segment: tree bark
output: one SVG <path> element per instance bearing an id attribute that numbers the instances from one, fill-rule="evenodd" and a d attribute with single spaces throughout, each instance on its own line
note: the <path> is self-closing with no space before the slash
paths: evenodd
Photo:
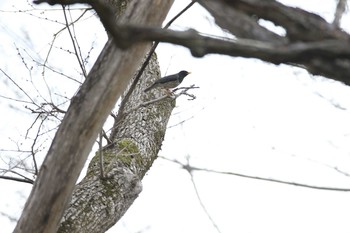
<path id="1" fill-rule="evenodd" d="M 125 89 L 133 76 L 146 52 L 149 47 L 150 43 L 141 43 L 123 51 L 114 46 L 113 40 L 109 40 L 76 96 L 72 99 L 71 104 L 57 132 L 36 180 L 14 232 L 34 232 L 38 233 L 56 232 L 63 214 L 69 201 L 77 179 L 95 140 L 106 118 Z M 160 26 L 172 4 L 172 0 L 145 0 L 141 1 L 132 1 L 128 7 L 125 14 L 121 17 L 120 21 L 144 25 Z"/>
<path id="2" fill-rule="evenodd" d="M 67 233 L 82 232 L 86 233 L 95 232 L 105 232 L 119 220 L 137 197 L 142 188 L 141 181 L 144 175 L 149 169 L 156 158 L 166 130 L 166 126 L 172 110 L 175 105 L 175 100 L 169 97 L 145 107 L 139 105 L 152 99 L 156 99 L 163 93 L 158 91 L 146 95 L 143 91 L 148 85 L 160 76 L 159 67 L 155 55 L 154 55 L 149 63 L 135 88 L 131 88 L 121 104 L 120 110 L 117 117 L 118 121 L 115 122 L 111 136 L 112 144 L 107 146 L 103 151 L 104 157 L 104 162 L 105 178 L 101 180 L 100 173 L 100 166 L 97 152 L 90 164 L 86 176 L 75 188 L 70 205 L 65 214 L 61 225 L 58 232 L 63 233 Z"/>

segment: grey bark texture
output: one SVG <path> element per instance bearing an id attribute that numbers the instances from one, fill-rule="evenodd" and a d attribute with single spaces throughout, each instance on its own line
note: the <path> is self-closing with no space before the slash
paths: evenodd
<path id="1" fill-rule="evenodd" d="M 163 93 L 157 90 L 146 95 L 143 91 L 150 83 L 160 77 L 159 67 L 154 54 L 135 88 L 131 87 L 130 92 L 124 99 L 117 117 L 118 121 L 115 122 L 111 136 L 112 144 L 107 146 L 103 152 L 104 156 L 104 162 L 105 178 L 101 180 L 100 173 L 100 165 L 97 153 L 90 163 L 86 176 L 75 188 L 70 205 L 65 214 L 60 228 L 58 232 L 62 233 L 87 232 L 104 232 L 116 223 L 131 205 L 142 189 L 141 180 L 156 158 L 165 134 L 167 123 L 176 100 L 169 97 L 146 106 L 140 106 L 140 104 L 159 97 Z"/>
<path id="2" fill-rule="evenodd" d="M 67 112 L 55 136 L 51 146 L 41 168 L 30 195 L 14 231 L 16 233 L 22 232 L 49 233 L 57 231 L 64 211 L 68 205 L 76 182 L 94 142 L 108 115 L 134 75 L 151 43 L 140 43 L 126 50 L 118 49 L 110 39 L 77 94 L 72 100 Z M 144 0 L 142 1 L 131 1 L 125 13 L 119 20 L 140 25 L 160 26 L 172 4 L 173 0 Z M 130 174 L 126 179 L 132 178 Z M 129 173 L 128 169 L 124 171 Z"/>

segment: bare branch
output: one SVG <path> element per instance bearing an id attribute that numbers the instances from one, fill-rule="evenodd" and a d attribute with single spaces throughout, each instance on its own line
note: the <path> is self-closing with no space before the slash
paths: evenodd
<path id="1" fill-rule="evenodd" d="M 211 216 L 209 212 L 203 202 L 201 198 L 196 184 L 194 180 L 194 176 L 192 172 L 193 171 L 192 168 L 189 163 L 189 158 L 187 158 L 187 165 L 186 165 L 183 167 L 189 174 L 190 175 L 192 184 L 196 194 L 198 200 L 203 210 L 218 233 L 221 233 L 221 231 L 218 226 L 214 220 Z"/>
<path id="2" fill-rule="evenodd" d="M 107 141 L 107 144 L 111 144 L 112 142 L 110 138 L 108 136 L 104 130 L 102 130 L 102 134 L 103 138 Z"/>
<path id="3" fill-rule="evenodd" d="M 212 173 L 227 175 L 231 175 L 240 177 L 258 180 L 271 182 L 283 184 L 296 186 L 305 188 L 316 189 L 320 190 L 333 191 L 350 192 L 350 188 L 338 188 L 321 186 L 317 186 L 305 184 L 294 182 L 284 181 L 276 179 L 269 178 L 265 178 L 261 177 L 248 175 L 232 172 L 219 171 L 211 169 L 194 167 L 195 166 L 188 167 L 189 165 L 188 164 L 184 164 L 180 162 L 177 160 L 173 160 L 160 156 L 162 158 L 168 161 L 179 164 L 180 166 L 186 170 L 197 171 L 211 172 Z"/>
<path id="4" fill-rule="evenodd" d="M 33 3 L 38 4 L 44 3 L 48 3 L 50 5 L 54 5 L 58 4 L 65 5 L 69 5 L 81 3 L 89 3 L 89 0 L 34 0 Z"/>
<path id="5" fill-rule="evenodd" d="M 350 173 L 344 171 L 337 167 L 334 167 L 334 170 L 346 176 L 350 177 Z"/>
<path id="6" fill-rule="evenodd" d="M 260 25 L 256 17 L 251 17 L 251 15 L 246 14 L 232 7 L 228 7 L 221 1 L 206 1 L 201 0 L 199 2 L 214 18 L 217 25 L 224 29 L 229 31 L 233 35 L 238 38 L 259 40 L 262 41 L 279 44 L 285 44 L 289 42 L 288 38 L 279 35 L 275 33 Z"/>
<path id="7" fill-rule="evenodd" d="M 101 179 L 104 179 L 105 177 L 104 167 L 103 154 L 102 140 L 104 132 L 103 129 L 102 129 L 99 135 L 98 146 L 99 144 L 99 152 L 98 150 L 99 156 L 99 160 L 100 164 L 99 162 L 100 168 L 100 175 Z"/>
<path id="8" fill-rule="evenodd" d="M 184 8 L 170 20 L 169 21 L 164 27 L 165 29 L 170 27 L 172 23 L 182 15 L 189 9 L 197 2 L 197 0 L 193 0 Z"/>
<path id="9" fill-rule="evenodd" d="M 168 98 L 172 98 L 175 99 L 183 95 L 189 96 L 191 98 L 188 100 L 193 100 L 196 98 L 193 94 L 189 94 L 188 92 L 189 90 L 199 88 L 194 85 L 193 85 L 189 87 L 183 87 L 174 89 L 172 93 L 160 96 L 160 97 L 144 102 L 143 102 L 132 108 L 128 109 L 128 111 L 122 112 L 120 110 L 120 115 L 118 119 L 122 119 L 125 115 L 129 114 L 134 111 L 142 107 L 147 107 L 147 106 L 161 101 Z M 104 149 L 109 147 L 113 144 L 109 144 L 104 147 Z M 179 93 L 175 94 L 175 90 L 176 92 L 178 90 L 183 90 Z M 115 126 L 118 125 L 118 120 L 116 120 Z"/>
<path id="10" fill-rule="evenodd" d="M 192 89 L 196 89 L 200 87 L 198 87 L 193 84 L 194 85 L 192 85 L 188 87 L 183 87 L 175 88 L 173 91 L 173 93 L 177 92 L 178 90 L 182 90 L 177 94 L 174 96 L 177 98 L 182 95 L 185 95 L 189 97 L 188 101 L 189 100 L 193 100 L 196 99 L 196 96 L 192 94 L 188 93 L 188 91 Z"/>
<path id="11" fill-rule="evenodd" d="M 28 99 L 34 104 L 35 104 L 34 100 L 30 97 L 26 91 L 18 84 L 4 71 L 0 68 L 0 70 L 14 85 L 26 96 L 27 96 Z"/>
<path id="12" fill-rule="evenodd" d="M 349 35 L 343 31 L 336 28 L 319 16 L 301 9 L 286 6 L 276 1 L 240 0 L 236 1 L 220 0 L 215 1 L 211 0 L 202 0 L 198 2 L 210 11 L 218 14 L 213 16 L 220 18 L 219 10 L 229 9 L 236 12 L 238 16 L 244 18 L 248 26 L 243 28 L 247 33 L 247 38 L 250 31 L 257 33 L 252 38 L 263 38 L 262 41 L 250 41 L 244 40 L 230 41 L 202 36 L 192 30 L 185 32 L 176 32 L 168 30 L 163 30 L 155 28 L 148 28 L 123 25 L 116 23 L 113 17 L 113 13 L 104 2 L 99 1 L 85 2 L 91 4 L 98 14 L 103 24 L 107 30 L 113 37 L 116 44 L 121 48 L 126 48 L 137 42 L 146 41 L 161 41 L 181 45 L 189 48 L 194 56 L 201 57 L 210 53 L 214 53 L 251 58 L 256 58 L 276 64 L 282 64 L 280 63 L 303 65 L 310 73 L 325 76 L 343 82 L 350 86 L 350 78 L 347 76 L 350 71 Z M 256 15 L 258 19 L 265 19 L 283 27 L 286 31 L 287 35 L 287 39 L 275 34 L 270 34 L 261 26 L 255 23 L 249 25 L 247 16 Z M 77 3 L 74 1 L 47 1 L 50 3 Z M 289 41 L 296 41 L 295 43 L 285 44 Z M 239 25 L 235 24 L 231 31 Z M 265 36 L 259 37 L 259 33 Z"/>
<path id="13" fill-rule="evenodd" d="M 32 184 L 34 183 L 34 180 L 20 178 L 12 177 L 8 176 L 0 175 L 0 179 L 4 179 L 9 180 L 20 182 Z"/>
<path id="14" fill-rule="evenodd" d="M 64 17 L 66 23 L 66 27 L 70 36 L 74 50 L 74 53 L 78 61 L 80 67 L 85 78 L 87 77 L 87 74 L 86 69 L 82 60 L 83 60 L 81 56 L 78 56 L 82 54 L 77 50 L 81 51 L 78 44 L 77 43 L 75 35 L 73 37 L 73 33 L 71 32 L 69 24 L 66 13 L 66 7 L 63 5 L 62 5 Z M 71 24 L 73 27 L 74 30 L 74 24 Z"/>
<path id="15" fill-rule="evenodd" d="M 198 3 L 220 1 L 222 8 L 232 8 L 238 10 L 248 16 L 254 15 L 259 19 L 264 19 L 272 22 L 276 25 L 283 27 L 286 31 L 289 41 L 315 41 L 333 39 L 347 40 L 350 36 L 343 31 L 339 30 L 318 15 L 296 7 L 289 7 L 275 0 L 266 1 L 256 0 L 237 0 L 233 1 L 227 0 L 202 0 Z"/>
<path id="16" fill-rule="evenodd" d="M 18 99 L 13 98 L 1 95 L 0 94 L 0 98 L 2 98 L 13 101 L 22 103 L 31 104 L 32 104 L 32 102 Z"/>
<path id="17" fill-rule="evenodd" d="M 41 121 L 39 125 L 37 130 L 36 135 L 34 138 L 34 140 L 31 146 L 31 153 L 33 161 L 35 172 L 34 174 L 37 175 L 39 170 L 38 167 L 35 156 L 36 154 L 36 150 L 34 148 L 38 139 L 41 129 L 41 128 L 45 121 L 48 117 L 49 116 L 45 116 Z"/>
<path id="18" fill-rule="evenodd" d="M 291 43 L 287 45 L 279 45 L 253 40 L 239 40 L 219 39 L 200 35 L 199 33 L 192 29 L 185 31 L 177 31 L 154 28 L 149 28 L 129 25 L 131 26 L 118 26 L 118 32 L 120 35 L 119 39 L 127 41 L 128 45 L 124 41 L 123 45 L 129 46 L 133 43 L 144 41 L 153 41 L 151 40 L 166 42 L 181 45 L 189 48 L 194 56 L 201 57 L 207 54 L 214 53 L 236 56 L 249 57 L 254 57 L 277 64 L 289 62 L 303 61 L 314 58 L 321 57 L 332 59 L 337 58 L 345 58 L 350 59 L 350 54 L 349 43 L 345 41 L 333 40 L 325 40 L 313 42 L 301 42 Z"/>
<path id="19" fill-rule="evenodd" d="M 0 212 L 0 216 L 1 215 L 7 218 L 12 222 L 14 223 L 18 221 L 19 220 L 15 217 L 11 216 L 10 215 L 3 212 Z"/>
<path id="20" fill-rule="evenodd" d="M 256 58 L 276 64 L 287 63 L 303 63 L 310 73 L 326 76 L 335 80 L 343 82 L 348 85 L 350 84 L 350 79 L 348 75 L 350 71 L 350 49 L 348 41 L 335 40 L 326 40 L 311 42 L 301 42 L 291 43 L 287 45 L 281 45 L 252 40 L 224 40 L 200 35 L 194 30 L 190 30 L 182 32 L 170 30 L 166 30 L 157 28 L 150 28 L 134 26 L 116 26 L 118 34 L 117 42 L 118 46 L 124 47 L 131 46 L 132 43 L 143 41 L 161 41 L 184 46 L 190 49 L 193 56 L 200 57 L 212 53 L 249 58 Z M 121 45 L 118 41 L 123 41 Z"/>
<path id="21" fill-rule="evenodd" d="M 27 177 L 23 175 L 18 172 L 17 172 L 12 169 L 12 170 L 7 171 L 10 173 L 12 173 L 24 179 L 29 181 L 33 181 L 34 183 L 34 180 Z"/>

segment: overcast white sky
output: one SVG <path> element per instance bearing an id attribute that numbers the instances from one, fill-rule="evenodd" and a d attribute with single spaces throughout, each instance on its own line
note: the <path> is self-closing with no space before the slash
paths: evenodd
<path id="1" fill-rule="evenodd" d="M 320 186 L 350 188 L 350 178 L 334 170 L 335 166 L 350 174 L 350 157 L 349 88 L 339 83 L 310 75 L 304 70 L 283 65 L 275 66 L 252 59 L 233 58 L 225 56 L 209 55 L 203 58 L 193 58 L 186 48 L 161 43 L 157 51 L 163 75 L 185 70 L 193 72 L 183 82 L 183 86 L 195 84 L 201 88 L 193 91 L 197 99 L 189 102 L 185 97 L 178 99 L 160 155 L 185 162 L 188 155 L 193 166 Z M 350 193 L 315 190 L 204 172 L 194 172 L 194 179 L 203 202 L 221 232 L 258 233 L 327 232 L 350 233 L 349 225 Z M 159 158 L 144 179 L 143 192 L 123 218 L 110 232 L 185 232 L 217 232 L 200 206 L 189 175 L 177 165 Z M 37 11 L 18 13 L 1 11 L 0 16 L 0 52 L 0 67 L 30 91 L 36 92 L 31 81 L 45 98 L 57 99 L 64 94 L 70 96 L 76 89 L 77 85 L 73 81 L 57 82 L 59 76 L 49 72 L 45 74 L 45 82 L 55 89 L 50 96 L 39 70 L 34 67 L 32 78 L 17 55 L 16 46 L 30 64 L 34 64 L 26 53 L 39 60 L 46 57 L 53 36 L 63 26 L 37 17 L 53 17 L 63 23 L 63 14 L 58 11 L 52 11 L 42 14 Z M 22 103 L 16 103 L 0 98 L 2 117 L 0 123 L 0 149 L 10 149 L 16 147 L 14 141 L 26 145 L 32 142 L 23 142 L 23 138 L 34 117 L 24 108 Z M 0 180 L 0 212 L 18 218 L 30 189 L 30 185 Z M 75 28 L 83 51 L 86 55 L 93 44 L 90 66 L 106 40 L 103 29 L 95 17 L 86 17 Z M 191 9 L 174 24 L 173 29 L 183 30 L 192 27 L 207 34 L 225 35 L 214 24 L 210 16 L 197 5 Z M 71 76 L 78 77 L 79 67 L 74 57 L 59 49 L 60 45 L 71 47 L 69 37 L 64 33 L 58 37 L 48 63 Z M 336 1 L 296 1 L 285 0 L 282 2 L 309 9 L 331 21 Z M 19 91 L 0 73 L 0 94 L 15 97 Z M 29 9 L 27 5 L 3 0 L 0 4 L 1 10 Z M 11 232 L 15 224 L 6 216 L 0 216 L 1 232 Z M 174 15 L 190 1 L 178 1 L 175 4 L 169 16 Z M 9 154 L 0 151 L 1 160 Z M 350 22 L 348 14 L 343 22 Z M 343 23 L 347 31 L 350 26 Z"/>

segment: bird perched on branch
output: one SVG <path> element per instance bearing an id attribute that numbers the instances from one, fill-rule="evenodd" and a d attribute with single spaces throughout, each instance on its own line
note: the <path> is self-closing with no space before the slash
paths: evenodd
<path id="1" fill-rule="evenodd" d="M 186 71 L 180 71 L 179 73 L 163 77 L 154 82 L 153 84 L 144 90 L 144 92 L 146 92 L 154 88 L 160 87 L 166 89 L 170 92 L 169 89 L 175 88 L 176 87 L 181 84 L 181 83 L 183 80 L 190 72 Z"/>

